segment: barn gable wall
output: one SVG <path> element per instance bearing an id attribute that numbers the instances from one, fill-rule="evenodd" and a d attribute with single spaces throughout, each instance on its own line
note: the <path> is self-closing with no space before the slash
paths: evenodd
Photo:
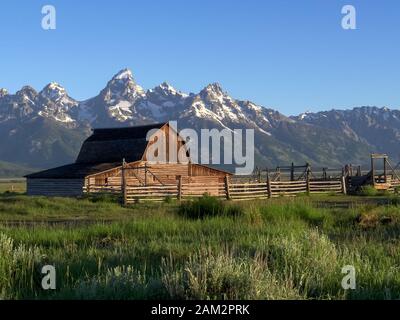
<path id="1" fill-rule="evenodd" d="M 152 155 L 150 151 L 153 144 L 157 143 L 158 139 L 157 135 L 163 134 L 165 138 L 165 142 L 164 146 L 165 152 L 165 162 L 169 163 L 173 163 L 178 162 L 178 153 L 183 151 L 187 156 L 187 150 L 185 146 L 184 142 L 177 132 L 167 124 L 166 124 L 156 132 L 149 140 L 142 157 L 141 160 L 146 161 L 152 160 L 147 158 L 147 152 L 151 156 L 158 156 L 156 155 Z"/>

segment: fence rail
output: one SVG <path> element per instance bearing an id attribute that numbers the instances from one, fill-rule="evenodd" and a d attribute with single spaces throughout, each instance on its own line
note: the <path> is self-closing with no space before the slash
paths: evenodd
<path id="1" fill-rule="evenodd" d="M 85 186 L 83 189 L 85 193 L 121 193 L 122 191 L 122 186 L 101 185 L 100 185 L 92 185 L 88 186 Z"/>
<path id="2" fill-rule="evenodd" d="M 228 178 L 224 180 L 226 181 L 210 185 L 199 183 L 183 183 L 179 179 L 176 184 L 143 186 L 135 185 L 109 186 L 85 186 L 85 192 L 92 193 L 104 193 L 123 194 L 124 204 L 130 204 L 145 201 L 163 201 L 168 198 L 182 200 L 199 197 L 208 194 L 223 199 L 238 201 L 257 199 L 265 199 L 284 196 L 294 196 L 306 193 L 310 194 L 327 193 L 346 193 L 346 188 L 344 179 L 325 181 L 314 181 L 310 180 L 298 181 L 272 181 L 268 179 L 266 182 L 252 183 L 231 183 Z"/>
<path id="3" fill-rule="evenodd" d="M 157 185 L 153 186 L 126 186 L 124 194 L 124 201 L 126 204 L 133 203 L 141 201 L 161 201 L 169 197 L 172 198 L 177 198 L 179 193 L 179 189 L 178 185 Z"/>

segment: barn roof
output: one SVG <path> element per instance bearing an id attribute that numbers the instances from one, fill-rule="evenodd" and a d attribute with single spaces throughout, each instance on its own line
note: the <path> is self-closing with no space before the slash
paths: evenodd
<path id="1" fill-rule="evenodd" d="M 148 143 L 146 139 L 147 134 L 150 130 L 159 129 L 165 125 L 164 123 L 160 124 L 156 124 L 143 126 L 123 128 L 99 129 L 94 129 L 92 135 L 83 144 L 77 159 L 75 163 L 104 163 L 121 162 L 124 157 L 127 162 L 132 162 L 141 159 Z"/>
<path id="2" fill-rule="evenodd" d="M 103 141 L 119 139 L 145 139 L 149 130 L 155 129 L 159 129 L 167 123 L 159 123 L 155 124 L 140 126 L 129 127 L 115 128 L 101 128 L 93 129 L 93 135 L 88 138 L 87 141 Z"/>
<path id="3" fill-rule="evenodd" d="M 147 142 L 146 138 L 148 131 L 155 129 L 160 129 L 166 123 L 141 126 L 122 128 L 112 128 L 94 129 L 92 134 L 83 144 L 77 159 L 75 163 L 27 175 L 26 178 L 35 179 L 74 179 L 81 178 L 111 169 L 120 166 L 124 158 L 128 162 L 133 162 L 141 159 L 147 146 Z"/>
<path id="4" fill-rule="evenodd" d="M 121 162 L 116 163 L 112 163 L 92 164 L 80 164 L 76 163 L 67 165 L 35 173 L 26 176 L 26 178 L 33 179 L 82 179 L 89 175 L 99 173 L 120 166 Z"/>

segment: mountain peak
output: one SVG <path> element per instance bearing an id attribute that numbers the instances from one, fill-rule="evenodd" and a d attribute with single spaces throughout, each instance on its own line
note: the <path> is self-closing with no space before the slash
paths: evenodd
<path id="1" fill-rule="evenodd" d="M 142 87 L 136 84 L 133 77 L 131 70 L 127 69 L 123 69 L 113 76 L 113 77 L 108 83 L 106 87 L 102 92 L 105 99 L 109 101 L 119 101 L 124 100 L 132 102 L 138 98 L 144 96 L 145 93 Z"/>
<path id="2" fill-rule="evenodd" d="M 16 92 L 15 97 L 15 101 L 18 103 L 26 104 L 26 103 L 32 106 L 35 104 L 35 101 L 37 97 L 37 91 L 33 88 L 29 86 L 24 86 L 23 88 Z"/>
<path id="3" fill-rule="evenodd" d="M 44 87 L 47 88 L 54 90 L 60 90 L 60 89 L 64 90 L 64 89 L 59 83 L 55 82 L 52 82 L 50 83 L 46 86 Z"/>
<path id="4" fill-rule="evenodd" d="M 223 95 L 224 94 L 224 90 L 223 89 L 219 83 L 213 83 L 206 86 L 203 91 L 210 93 L 214 93 L 219 95 Z"/>
<path id="5" fill-rule="evenodd" d="M 185 97 L 188 95 L 176 89 L 168 83 L 166 82 L 164 82 L 159 85 L 160 86 L 155 87 L 152 91 L 160 93 L 164 95 L 171 96 L 178 96 Z"/>
<path id="6" fill-rule="evenodd" d="M 172 88 L 173 89 L 174 89 L 170 84 L 165 81 L 161 83 L 159 87 L 166 89 Z"/>
<path id="7" fill-rule="evenodd" d="M 177 90 L 169 84 L 167 82 L 163 82 L 158 86 L 154 88 L 154 91 L 160 91 L 166 93 L 172 94 L 176 94 L 177 92 Z"/>
<path id="8" fill-rule="evenodd" d="M 310 115 L 312 115 L 312 111 L 311 113 L 309 110 L 306 110 L 306 111 L 300 114 L 299 114 L 298 118 L 301 120 L 304 120 L 306 118 Z"/>
<path id="9" fill-rule="evenodd" d="M 118 73 L 113 76 L 112 80 L 133 80 L 133 75 L 130 69 L 126 68 L 121 70 Z"/>
<path id="10" fill-rule="evenodd" d="M 51 100 L 53 100 L 55 101 L 60 99 L 66 96 L 67 94 L 65 89 L 59 84 L 55 82 L 52 82 L 45 86 L 45 87 L 40 93 L 40 95 Z"/>
<path id="11" fill-rule="evenodd" d="M 3 88 L 0 88 L 0 98 L 4 97 L 4 96 L 8 95 L 8 93 L 7 89 Z"/>
<path id="12" fill-rule="evenodd" d="M 42 91 L 52 91 L 61 92 L 65 92 L 65 88 L 59 84 L 55 82 L 52 82 L 47 85 L 46 85 Z"/>
<path id="13" fill-rule="evenodd" d="M 37 92 L 33 87 L 29 86 L 24 86 L 20 89 L 22 90 L 17 91 L 16 95 L 23 95 L 36 96 L 37 94 Z"/>

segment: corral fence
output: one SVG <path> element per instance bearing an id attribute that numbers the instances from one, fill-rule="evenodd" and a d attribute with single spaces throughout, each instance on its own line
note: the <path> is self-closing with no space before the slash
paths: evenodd
<path id="1" fill-rule="evenodd" d="M 240 201 L 258 199 L 266 199 L 287 196 L 295 196 L 301 194 L 336 193 L 341 193 L 346 194 L 346 185 L 344 177 L 339 179 L 324 181 L 317 180 L 279 181 L 273 181 L 268 177 L 266 182 L 250 182 L 246 183 L 232 182 L 230 178 L 226 177 L 223 182 L 210 184 L 194 183 L 185 183 L 179 178 L 175 184 L 157 185 L 131 185 L 125 184 L 117 186 L 89 186 L 84 190 L 89 193 L 103 193 L 122 194 L 124 204 L 131 204 L 148 201 L 164 201 L 168 199 L 186 200 L 192 198 L 201 197 L 206 194 L 223 199 L 236 201 Z"/>

